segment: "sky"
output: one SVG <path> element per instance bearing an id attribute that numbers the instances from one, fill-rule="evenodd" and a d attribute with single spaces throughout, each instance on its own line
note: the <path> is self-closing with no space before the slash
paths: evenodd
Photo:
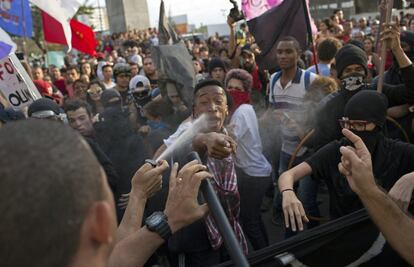
<path id="1" fill-rule="evenodd" d="M 232 5 L 229 0 L 164 0 L 164 4 L 166 9 L 166 13 L 173 16 L 178 15 L 187 14 L 189 24 L 195 24 L 197 27 L 201 25 L 211 24 L 226 23 L 226 18 L 229 11 L 232 7 Z M 158 26 L 159 7 L 161 0 L 147 0 L 150 18 L 150 24 L 155 27 Z M 105 0 L 89 0 L 90 4 L 97 6 L 98 1 L 100 1 L 101 6 L 105 5 Z M 240 8 L 240 0 L 238 0 Z M 171 14 L 169 11 L 171 8 Z"/>

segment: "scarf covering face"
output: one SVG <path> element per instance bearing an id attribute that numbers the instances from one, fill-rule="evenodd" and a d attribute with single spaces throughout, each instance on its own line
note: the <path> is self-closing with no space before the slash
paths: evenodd
<path id="1" fill-rule="evenodd" d="M 363 75 L 359 73 L 351 73 L 351 74 L 341 80 L 342 86 L 345 90 L 351 91 L 355 91 L 362 88 L 365 84 L 364 83 L 364 75 Z"/>
<path id="2" fill-rule="evenodd" d="M 250 104 L 251 100 L 250 93 L 246 91 L 234 90 L 229 90 L 228 92 L 230 95 L 233 101 L 233 104 L 230 114 L 233 114 L 234 112 L 240 105 L 245 104 Z"/>

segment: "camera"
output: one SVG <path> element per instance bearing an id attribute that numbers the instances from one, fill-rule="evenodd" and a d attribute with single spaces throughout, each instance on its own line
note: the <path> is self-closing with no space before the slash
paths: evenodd
<path id="1" fill-rule="evenodd" d="M 233 4 L 233 8 L 230 9 L 230 11 L 229 16 L 236 22 L 244 19 L 245 17 L 242 11 L 239 10 L 238 5 L 236 1 L 237 0 L 231 0 L 229 1 Z"/>

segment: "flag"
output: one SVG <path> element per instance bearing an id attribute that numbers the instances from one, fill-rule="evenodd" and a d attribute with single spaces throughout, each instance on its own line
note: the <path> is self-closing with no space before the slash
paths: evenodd
<path id="1" fill-rule="evenodd" d="M 32 3 L 36 5 L 42 10 L 52 17 L 61 24 L 66 42 L 66 43 L 71 51 L 71 43 L 72 45 L 71 38 L 72 38 L 71 29 L 69 21 L 75 14 L 78 9 L 82 4 L 82 0 L 52 0 L 54 1 L 48 0 L 31 0 Z"/>
<path id="2" fill-rule="evenodd" d="M 71 43 L 72 47 L 82 52 L 93 56 L 96 52 L 95 51 L 97 44 L 93 30 L 88 26 L 74 19 L 70 19 L 71 37 Z M 46 41 L 51 43 L 66 44 L 66 39 L 63 33 L 62 29 L 62 25 L 56 20 L 45 12 L 42 12 L 42 19 L 45 42 Z"/>
<path id="3" fill-rule="evenodd" d="M 161 1 L 160 7 L 159 20 L 159 44 L 164 45 L 169 44 L 173 44 L 178 43 L 179 39 L 175 31 L 168 21 L 167 17 L 165 15 L 164 1 Z"/>
<path id="4" fill-rule="evenodd" d="M 10 0 L 0 0 L 0 27 L 6 31 L 15 35 L 30 37 L 32 37 L 32 20 L 31 11 L 28 0 L 20 0 L 16 1 Z"/>
<path id="5" fill-rule="evenodd" d="M 258 1 L 252 0 L 248 0 L 246 1 L 242 1 L 242 10 L 247 20 L 250 20 L 261 15 L 267 11 L 268 10 L 279 5 L 284 1 L 282 0 L 264 0 Z"/>
<path id="6" fill-rule="evenodd" d="M 279 39 L 285 36 L 292 36 L 296 38 L 304 50 L 307 46 L 307 37 L 308 35 L 304 7 L 302 3 L 305 1 L 295 0 L 287 0 L 267 11 L 260 16 L 248 21 L 248 26 L 262 52 L 257 58 L 259 65 L 262 69 L 273 70 L 277 67 L 276 54 L 276 46 Z M 312 20 L 310 18 L 312 30 L 317 28 L 313 24 Z"/>
<path id="7" fill-rule="evenodd" d="M 8 34 L 1 28 L 0 29 L 0 60 L 8 56 L 8 55 L 16 50 L 16 45 L 12 40 Z"/>

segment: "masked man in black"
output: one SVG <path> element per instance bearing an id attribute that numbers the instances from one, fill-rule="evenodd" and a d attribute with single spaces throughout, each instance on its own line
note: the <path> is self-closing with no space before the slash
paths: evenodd
<path id="1" fill-rule="evenodd" d="M 414 146 L 406 143 L 387 138 L 383 135 L 383 131 L 388 103 L 384 95 L 375 91 L 367 90 L 362 90 L 350 98 L 344 109 L 344 117 L 337 122 L 341 127 L 351 130 L 363 140 L 372 155 L 373 169 L 377 184 L 389 191 L 400 177 L 414 170 Z M 302 163 L 279 176 L 279 188 L 283 198 L 283 205 L 286 227 L 291 227 L 293 231 L 304 229 L 303 223 L 308 221 L 301 202 L 296 196 L 292 185 L 303 177 L 312 174 L 313 178 L 319 181 L 324 180 L 328 187 L 330 198 L 330 218 L 337 218 L 358 210 L 363 207 L 357 195 L 353 193 L 345 178 L 338 170 L 338 165 L 341 160 L 340 147 L 350 145 L 349 140 L 343 138 L 338 141 L 333 141 L 326 145 Z"/>
<path id="2" fill-rule="evenodd" d="M 337 77 L 341 83 L 341 90 L 328 96 L 322 101 L 315 125 L 315 132 L 312 137 L 306 144 L 306 146 L 318 149 L 330 142 L 341 138 L 341 129 L 337 121 L 343 117 L 344 112 L 344 108 L 349 99 L 361 90 L 372 89 L 376 89 L 375 86 L 370 86 L 365 83 L 367 75 L 367 58 L 365 52 L 358 47 L 348 44 L 341 48 L 335 56 Z M 395 86 L 384 84 L 383 89 L 383 93 L 388 99 L 389 107 L 410 103 L 414 104 L 414 67 L 402 48 L 400 42 L 399 32 L 395 25 L 386 26 L 381 36 L 386 42 L 387 47 L 390 48 L 401 70 L 401 77 L 404 84 L 396 85 Z"/>

